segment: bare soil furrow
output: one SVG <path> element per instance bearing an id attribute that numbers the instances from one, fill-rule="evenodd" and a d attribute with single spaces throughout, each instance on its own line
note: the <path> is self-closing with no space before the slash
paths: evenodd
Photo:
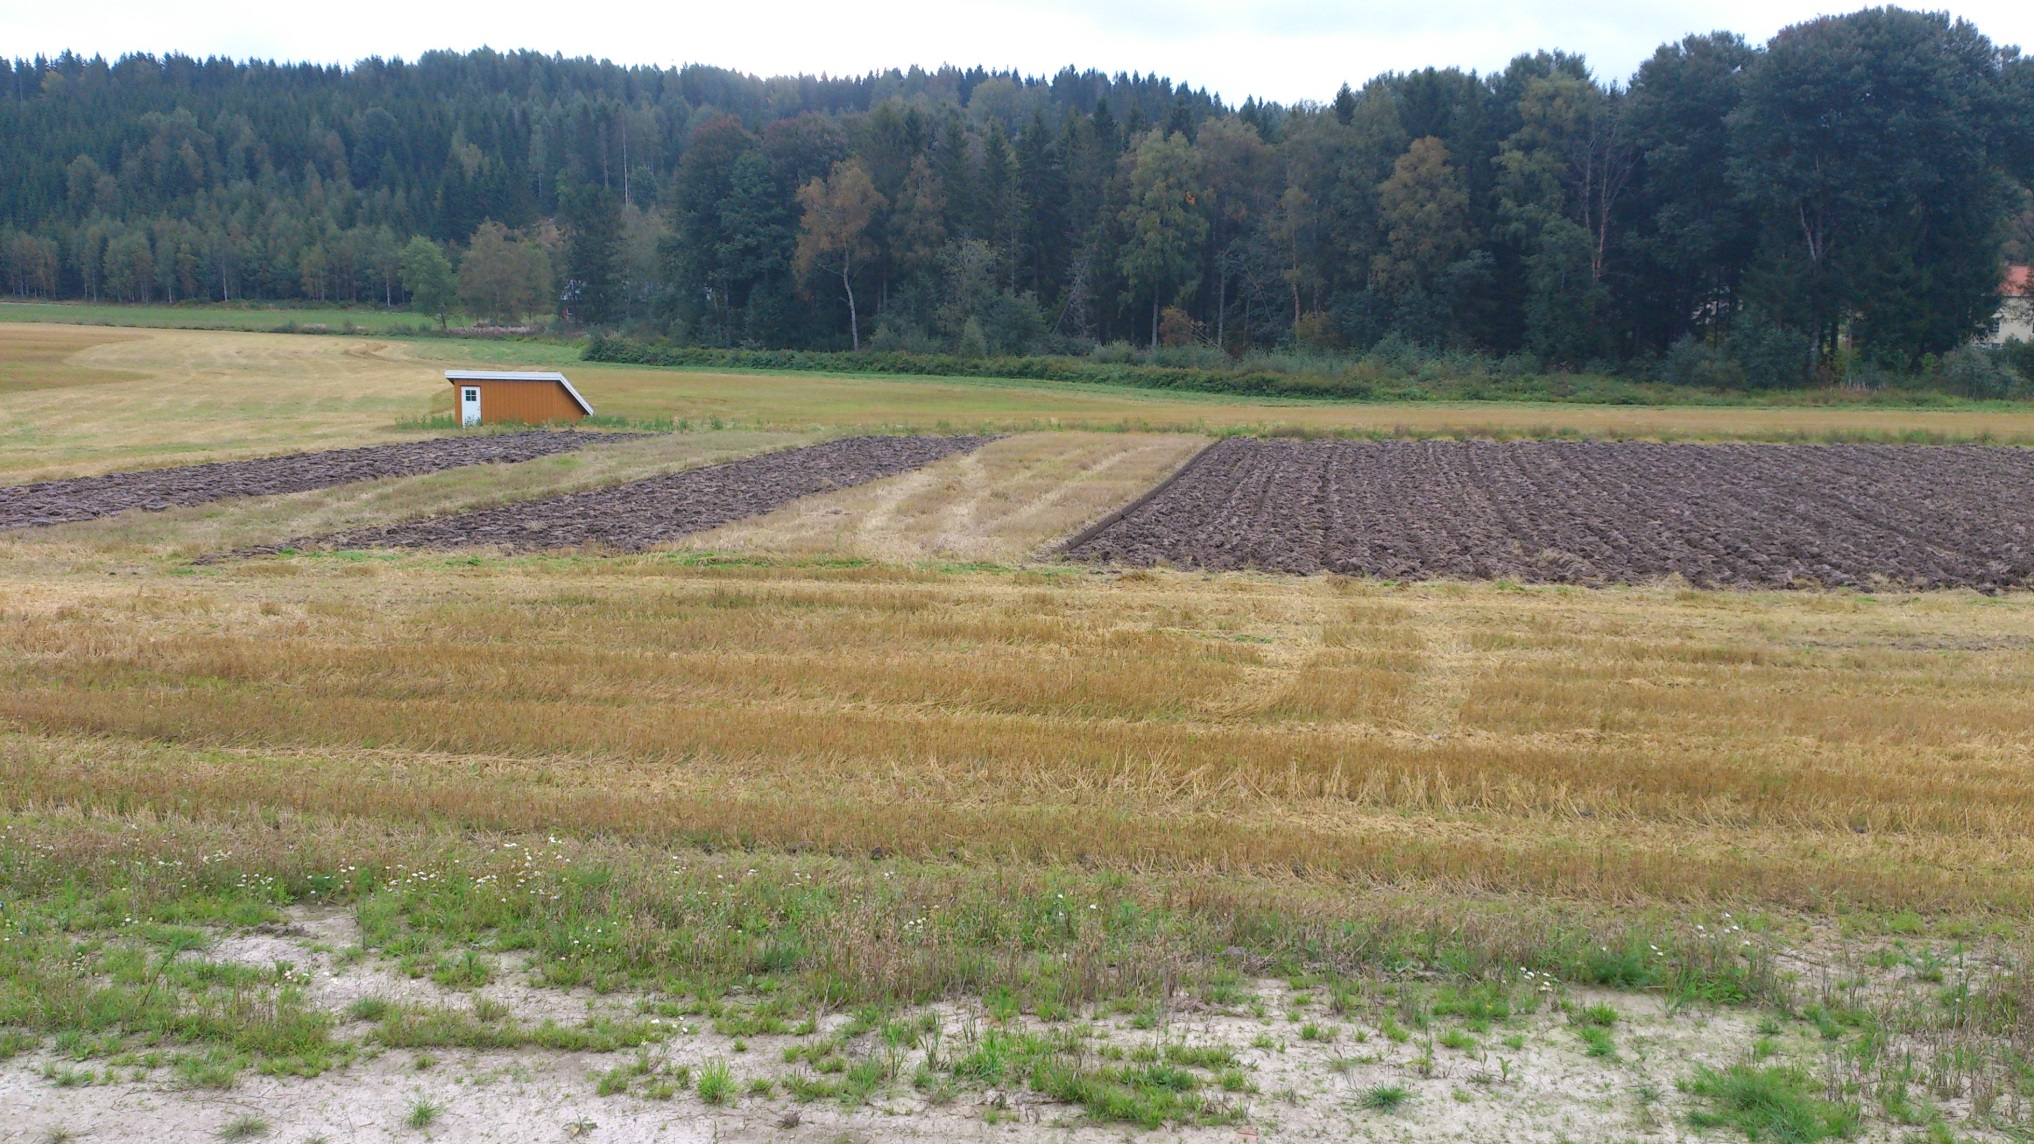
<path id="1" fill-rule="evenodd" d="M 846 438 L 612 486 L 292 542 L 258 551 L 271 552 L 287 548 L 439 548 L 487 546 L 517 551 L 539 551 L 595 545 L 618 551 L 635 551 L 771 511 L 804 497 L 846 488 L 905 472 L 987 443 L 994 438 L 977 436 L 866 436 Z"/>
<path id="2" fill-rule="evenodd" d="M 1067 551 L 1073 558 L 1098 562 L 1305 573 L 1327 571 L 1401 579 L 1502 578 L 1534 582 L 1631 583 L 1678 576 L 1700 586 L 1971 587 L 1989 591 L 2026 586 L 2034 576 L 2034 450 L 1974 446 L 1667 444 L 1640 442 L 1310 442 L 1232 438 L 1212 445 L 1204 462 L 1159 495 Z"/>
<path id="3" fill-rule="evenodd" d="M 420 441 L 56 480 L 0 488 L 0 529 L 84 521 L 135 509 L 155 511 L 231 498 L 303 492 L 366 480 L 417 475 L 478 464 L 519 462 L 640 435 L 554 430 L 450 437 Z"/>

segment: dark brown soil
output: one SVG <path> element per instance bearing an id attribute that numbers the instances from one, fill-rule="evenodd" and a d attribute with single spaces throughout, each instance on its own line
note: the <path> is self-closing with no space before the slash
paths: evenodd
<path id="1" fill-rule="evenodd" d="M 1071 557 L 1094 562 L 1307 573 L 1325 571 L 1398 579 L 1487 578 L 1591 584 L 1644 582 L 1676 575 L 1702 586 L 1965 586 L 1988 590 L 2025 586 L 2034 574 L 2034 451 L 2017 448 L 1599 442 L 1309 442 L 1232 438 L 1214 444 L 1156 496 L 1067 548 Z"/>
<path id="2" fill-rule="evenodd" d="M 520 462 L 639 434 L 540 431 L 449 437 L 415 442 L 306 453 L 0 487 L 0 529 L 88 520 L 136 508 L 154 511 L 230 498 L 300 492 L 365 480 L 416 475 L 477 464 Z"/>
<path id="3" fill-rule="evenodd" d="M 989 442 L 989 437 L 866 436 L 846 438 L 609 487 L 293 542 L 287 548 L 332 548 L 492 546 L 517 551 L 538 551 L 592 545 L 631 552 L 775 509 L 800 498 L 902 473 Z"/>

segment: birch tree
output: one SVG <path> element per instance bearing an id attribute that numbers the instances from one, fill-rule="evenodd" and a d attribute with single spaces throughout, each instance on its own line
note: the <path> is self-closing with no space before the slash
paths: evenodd
<path id="1" fill-rule="evenodd" d="M 888 204 L 878 192 L 865 164 L 858 158 L 837 163 L 827 177 L 812 179 L 797 192 L 803 212 L 794 265 L 802 281 L 822 271 L 839 279 L 849 313 L 852 349 L 859 350 L 858 310 L 853 286 L 856 268 L 874 256 L 875 248 L 867 233 L 876 212 Z"/>

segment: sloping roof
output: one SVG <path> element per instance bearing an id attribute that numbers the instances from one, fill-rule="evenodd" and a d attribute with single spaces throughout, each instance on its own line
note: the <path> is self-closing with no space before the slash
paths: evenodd
<path id="1" fill-rule="evenodd" d="M 594 410 L 561 372 L 533 372 L 452 370 L 444 373 L 447 380 L 454 383 L 474 381 L 554 382 L 562 386 L 585 414 L 592 417 Z"/>
<path id="2" fill-rule="evenodd" d="M 2011 265 L 2006 268 L 2005 276 L 2000 288 L 2000 294 L 2004 297 L 2024 297 L 2030 295 L 2030 267 L 2029 265 Z"/>

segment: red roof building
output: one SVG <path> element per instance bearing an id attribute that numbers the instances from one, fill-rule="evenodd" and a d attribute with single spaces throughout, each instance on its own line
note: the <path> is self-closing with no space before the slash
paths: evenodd
<path id="1" fill-rule="evenodd" d="M 2001 344 L 2010 340 L 2034 341 L 2034 279 L 2030 279 L 2030 265 L 2008 265 L 2005 271 L 1999 290 L 1999 304 L 1995 317 L 1996 327 L 1992 335 L 1984 340 L 1992 344 Z"/>

